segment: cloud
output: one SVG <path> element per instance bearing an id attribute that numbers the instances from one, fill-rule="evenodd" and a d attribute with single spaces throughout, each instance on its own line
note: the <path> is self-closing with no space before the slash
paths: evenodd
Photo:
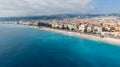
<path id="1" fill-rule="evenodd" d="M 59 14 L 74 13 L 86 13 L 90 10 L 93 9 L 92 0 L 0 0 L 0 17 L 11 16 L 31 16 L 40 15 L 44 15 Z"/>

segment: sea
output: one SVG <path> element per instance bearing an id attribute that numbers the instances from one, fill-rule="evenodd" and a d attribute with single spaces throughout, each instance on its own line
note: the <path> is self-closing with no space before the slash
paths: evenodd
<path id="1" fill-rule="evenodd" d="M 0 67 L 120 67 L 120 46 L 116 46 L 112 44 L 109 44 L 97 41 L 94 41 L 82 38 L 72 37 L 74 36 L 69 36 L 62 34 L 49 31 L 34 29 L 27 26 L 18 25 L 6 24 L 0 24 Z"/>

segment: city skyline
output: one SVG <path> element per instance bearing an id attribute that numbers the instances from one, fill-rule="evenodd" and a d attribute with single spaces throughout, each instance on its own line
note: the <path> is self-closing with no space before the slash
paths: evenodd
<path id="1" fill-rule="evenodd" d="M 46 15 L 61 14 L 101 14 L 116 13 L 120 13 L 120 8 L 117 8 L 120 6 L 119 3 L 120 1 L 118 0 L 114 0 L 116 1 L 112 0 L 64 0 L 66 1 L 62 0 L 56 0 L 58 1 L 52 0 L 33 0 L 35 1 L 31 0 L 5 0 L 6 1 L 0 0 L 0 17 L 7 17 L 22 16 L 33 16 Z"/>

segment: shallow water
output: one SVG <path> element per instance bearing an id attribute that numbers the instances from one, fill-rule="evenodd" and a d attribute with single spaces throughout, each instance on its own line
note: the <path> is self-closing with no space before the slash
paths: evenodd
<path id="1" fill-rule="evenodd" d="M 120 67 L 120 47 L 118 46 L 116 46 L 105 43 L 89 40 L 81 38 L 79 38 L 68 36 L 65 35 L 52 32 L 40 30 L 34 29 L 28 27 L 17 25 L 0 25 L 0 67 Z"/>

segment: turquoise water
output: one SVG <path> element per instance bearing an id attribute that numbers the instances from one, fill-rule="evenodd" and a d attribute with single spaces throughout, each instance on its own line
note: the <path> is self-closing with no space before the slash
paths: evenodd
<path id="1" fill-rule="evenodd" d="M 0 25 L 0 67 L 120 67 L 120 48 L 119 46 L 115 46 L 104 43 L 94 41 L 81 38 L 78 38 L 64 35 L 52 32 L 40 30 L 34 29 L 27 27 L 16 25 Z"/>

